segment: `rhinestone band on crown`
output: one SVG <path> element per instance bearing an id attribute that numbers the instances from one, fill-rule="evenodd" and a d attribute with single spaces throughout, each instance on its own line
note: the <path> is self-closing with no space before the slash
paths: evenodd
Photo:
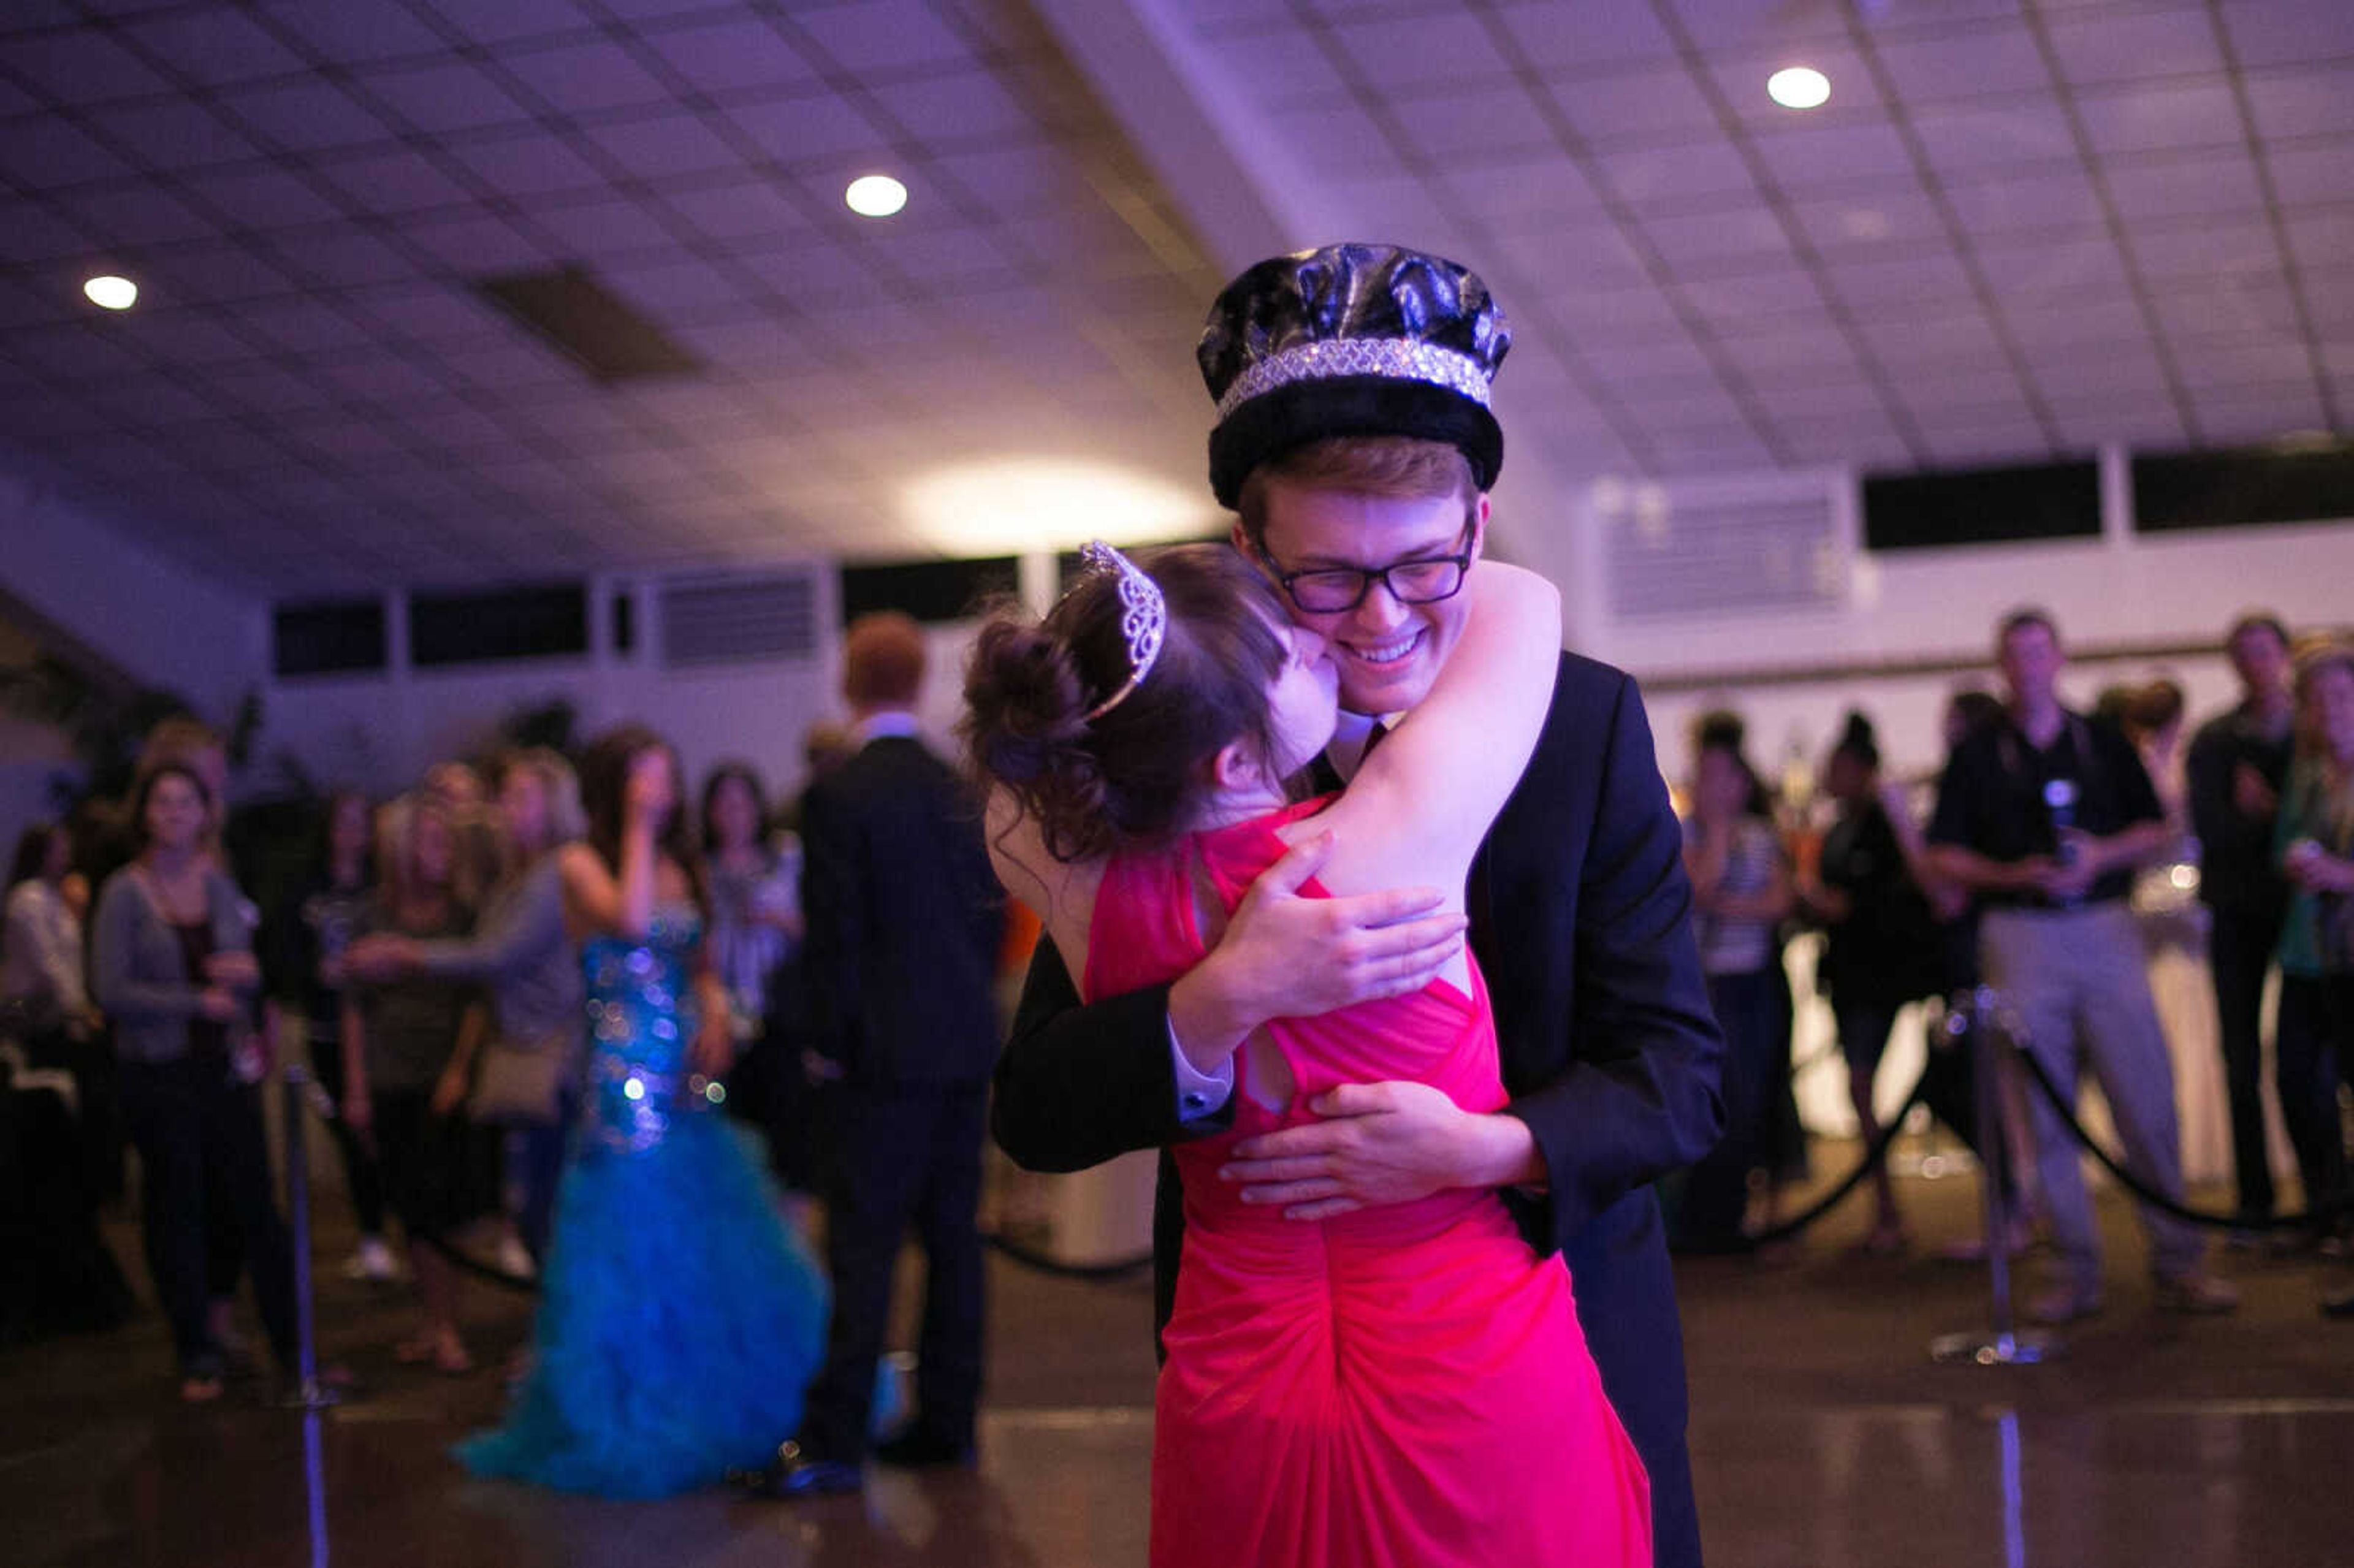
<path id="1" fill-rule="evenodd" d="M 1490 402 L 1490 375 L 1478 360 L 1458 351 L 1414 339 L 1328 339 L 1299 344 L 1256 363 L 1242 373 L 1217 403 L 1216 415 L 1222 421 L 1243 403 L 1290 383 L 1349 376 L 1371 376 L 1430 383 L 1451 390 L 1485 408 Z"/>
<path id="2" fill-rule="evenodd" d="M 1086 715 L 1083 722 L 1091 723 L 1108 713 L 1139 687 L 1157 660 L 1165 638 L 1167 617 L 1166 599 L 1158 585 L 1117 549 L 1099 539 L 1084 546 L 1080 559 L 1090 572 L 1114 574 L 1122 608 L 1121 625 L 1130 671 L 1125 682 Z"/>

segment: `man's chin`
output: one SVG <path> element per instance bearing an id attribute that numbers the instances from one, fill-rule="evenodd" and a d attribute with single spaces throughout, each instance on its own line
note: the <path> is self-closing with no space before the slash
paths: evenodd
<path id="1" fill-rule="evenodd" d="M 1427 695 L 1435 673 L 1426 671 L 1421 659 L 1407 660 L 1395 671 L 1376 672 L 1361 669 L 1352 671 L 1341 688 L 1341 707 L 1368 716 L 1407 711 Z"/>

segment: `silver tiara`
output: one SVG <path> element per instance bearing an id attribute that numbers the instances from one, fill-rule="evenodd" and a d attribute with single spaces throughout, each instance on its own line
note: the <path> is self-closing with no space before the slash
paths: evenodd
<path id="1" fill-rule="evenodd" d="M 1160 588 L 1119 550 L 1099 539 L 1085 546 L 1080 557 L 1088 572 L 1114 574 L 1122 610 L 1120 625 L 1125 641 L 1129 673 L 1123 683 L 1084 716 L 1090 724 L 1110 711 L 1139 687 L 1154 664 L 1164 642 L 1167 622 L 1166 600 Z"/>

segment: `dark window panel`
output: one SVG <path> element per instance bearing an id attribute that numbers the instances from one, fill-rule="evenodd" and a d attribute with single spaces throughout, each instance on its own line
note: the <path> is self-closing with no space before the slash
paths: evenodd
<path id="1" fill-rule="evenodd" d="M 279 677 L 382 671 L 388 660 L 385 609 L 380 599 L 277 606 L 273 611 L 273 669 Z"/>
<path id="2" fill-rule="evenodd" d="M 2157 532 L 2354 519 L 2354 443 L 2334 442 L 2281 450 L 2262 449 L 2136 456 L 2132 465 L 2137 530 Z"/>
<path id="3" fill-rule="evenodd" d="M 2099 537 L 2102 528 L 2098 463 L 2087 460 L 2026 466 L 1916 473 L 1866 475 L 1863 485 L 1864 542 L 1870 551 L 1889 551 L 2072 537 Z"/>
<path id="4" fill-rule="evenodd" d="M 844 565 L 841 576 L 841 596 L 844 622 L 875 610 L 900 610 L 921 622 L 935 623 L 969 619 L 992 599 L 1013 596 L 1018 590 L 1018 565 L 1014 556 L 874 565 Z"/>
<path id="5" fill-rule="evenodd" d="M 588 652 L 588 592 L 578 583 L 534 586 L 482 592 L 412 595 L 409 603 L 410 662 L 418 668 L 529 658 L 578 656 Z"/>

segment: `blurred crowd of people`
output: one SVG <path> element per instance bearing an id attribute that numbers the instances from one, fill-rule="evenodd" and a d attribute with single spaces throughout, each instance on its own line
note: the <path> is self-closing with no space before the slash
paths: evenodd
<path id="1" fill-rule="evenodd" d="M 2031 609 L 2004 619 L 1994 637 L 2003 691 L 1956 691 L 1944 714 L 1945 762 L 1917 779 L 1888 773 L 1869 716 L 1852 712 L 1807 788 L 1774 789 L 1749 758 L 1741 717 L 1719 709 L 1695 721 L 1691 777 L 1679 787 L 1702 963 L 1726 1040 L 1727 1136 L 1683 1181 L 1675 1223 L 1686 1251 L 1776 1249 L 1780 1192 L 1805 1160 L 1791 1081 L 1794 1000 L 1783 948 L 1803 932 L 1823 934 L 1813 985 L 1830 1008 L 1862 1138 L 1881 1139 L 1872 1085 L 1893 1031 L 1908 1006 L 1992 985 L 2023 1046 L 2063 1093 L 2094 1077 L 2129 1172 L 2176 1204 L 2184 1188 L 2175 1070 L 2151 985 L 2154 961 L 2194 965 L 2229 1100 L 2237 1244 L 2345 1256 L 2350 1211 L 2339 1097 L 2354 1062 L 2354 643 L 2324 633 L 2299 637 L 2268 613 L 2242 617 L 2225 636 L 2241 700 L 2199 725 L 2187 746 L 2184 691 L 2170 678 L 2107 688 L 2085 713 L 2065 707 L 2057 691 L 2065 650 L 2054 618 Z M 2030 1310 L 2044 1322 L 2069 1322 L 2105 1306 L 2097 1245 L 2074 1137 L 2048 1097 L 2011 1081 L 2000 1086 L 2011 1147 L 1999 1166 L 2053 1247 L 2055 1268 Z M 2229 1311 L 2236 1293 L 2209 1269 L 2200 1229 L 2147 1202 L 2141 1209 L 2159 1302 L 2189 1311 Z M 1938 1119 L 1978 1147 L 1968 1052 L 1930 1050 L 1920 1097 Z M 2280 1226 L 2265 1133 L 2265 1094 L 2275 1097 L 2296 1156 L 2306 1221 Z M 1901 1252 L 1910 1240 L 1886 1161 L 1871 1176 L 1875 1212 L 1860 1250 Z M 2268 976 L 2278 974 L 2269 1085 L 2263 1025 Z"/>

